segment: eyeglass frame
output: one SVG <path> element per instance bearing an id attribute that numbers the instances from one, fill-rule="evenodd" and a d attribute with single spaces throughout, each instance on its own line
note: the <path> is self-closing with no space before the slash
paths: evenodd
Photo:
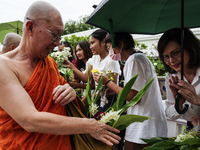
<path id="1" fill-rule="evenodd" d="M 179 57 L 178 53 L 181 53 L 181 49 L 177 51 L 176 51 L 169 55 L 165 56 L 164 56 L 160 59 L 163 60 L 165 62 L 169 62 L 170 58 L 170 57 L 176 59 Z M 174 57 L 174 53 L 176 55 L 177 53 L 177 56 Z M 168 60 L 165 60 L 166 59 Z"/>
<path id="2" fill-rule="evenodd" d="M 59 40 L 60 42 L 61 38 L 62 37 L 57 37 L 57 35 L 53 32 L 46 28 L 42 26 L 33 20 L 28 17 L 25 18 L 28 20 L 30 20 L 37 25 L 41 27 L 47 31 L 52 35 L 52 38 L 50 38 L 54 41 L 58 41 Z"/>

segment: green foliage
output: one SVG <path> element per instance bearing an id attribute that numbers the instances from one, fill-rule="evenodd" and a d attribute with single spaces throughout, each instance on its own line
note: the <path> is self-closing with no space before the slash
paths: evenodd
<path id="1" fill-rule="evenodd" d="M 152 63 L 156 71 L 158 77 L 159 76 L 165 76 L 166 72 L 165 74 L 165 69 L 163 64 L 161 60 L 160 62 L 160 59 L 156 59 L 148 56 L 149 59 Z"/>
<path id="2" fill-rule="evenodd" d="M 149 117 L 137 115 L 131 114 L 127 114 L 125 115 L 121 115 L 116 123 L 114 127 L 120 130 L 123 130 L 124 129 L 132 123 L 137 122 L 142 122 L 148 119 L 149 119 Z"/>
<path id="3" fill-rule="evenodd" d="M 135 122 L 142 122 L 148 119 L 149 119 L 149 117 L 136 115 L 121 115 L 122 113 L 127 111 L 128 108 L 133 106 L 140 100 L 147 90 L 151 84 L 154 80 L 154 78 L 149 81 L 137 94 L 131 101 L 123 106 L 123 105 L 128 94 L 132 86 L 137 78 L 139 74 L 138 74 L 128 81 L 128 82 L 122 89 L 119 94 L 116 102 L 111 107 L 106 110 L 107 114 L 106 115 L 110 113 L 113 116 L 116 112 L 119 116 L 120 114 L 119 119 L 115 120 L 112 120 L 112 118 L 108 124 L 108 125 L 116 128 L 120 130 L 124 129 L 132 123 Z M 102 76 L 95 91 L 93 95 L 94 96 L 91 96 L 90 81 L 90 75 L 89 75 L 88 80 L 88 82 L 86 88 L 86 95 L 85 112 L 85 116 L 88 117 L 90 112 L 89 108 L 91 107 L 90 105 L 95 102 L 96 103 L 95 97 L 98 97 L 100 91 L 98 91 L 102 86 L 102 82 L 103 78 Z M 88 75 L 90 72 L 88 68 Z M 90 117 L 91 119 L 91 114 Z M 108 118 L 111 116 L 107 117 Z"/>
<path id="4" fill-rule="evenodd" d="M 124 87 L 123 89 L 122 87 L 122 89 L 118 95 L 117 100 L 113 105 L 112 108 L 116 111 L 120 110 L 123 106 L 125 102 L 126 98 L 128 94 L 131 89 L 131 88 L 133 85 L 139 74 L 136 74 L 133 78 L 129 80 L 129 81 Z M 110 109 L 106 111 L 106 112 L 110 110 L 111 108 L 110 106 Z"/>
<path id="5" fill-rule="evenodd" d="M 145 142 L 150 145 L 152 146 L 148 146 L 143 149 L 145 150 L 198 150 L 200 146 L 200 138 L 186 139 L 185 141 L 181 142 L 175 142 L 175 137 L 170 138 L 160 137 L 153 137 L 155 138 L 145 139 L 141 139 Z"/>
<path id="6" fill-rule="evenodd" d="M 84 40 L 89 42 L 89 36 L 79 36 L 73 35 L 69 37 L 66 36 L 64 39 L 66 41 L 70 42 L 72 45 L 74 51 L 75 49 L 75 47 L 77 43 Z"/>
<path id="7" fill-rule="evenodd" d="M 142 50 L 145 49 L 147 49 L 147 46 L 144 44 L 140 44 L 138 41 L 134 40 L 135 44 L 135 46 Z"/>
<path id="8" fill-rule="evenodd" d="M 78 32 L 92 29 L 97 28 L 93 26 L 88 24 L 85 24 L 86 21 L 89 16 L 80 16 L 78 21 L 69 20 L 65 23 L 64 27 L 64 31 L 62 35 L 70 34 Z"/>

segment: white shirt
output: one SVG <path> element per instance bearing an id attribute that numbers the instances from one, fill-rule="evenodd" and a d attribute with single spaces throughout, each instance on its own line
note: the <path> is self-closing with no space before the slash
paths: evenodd
<path id="1" fill-rule="evenodd" d="M 139 103 L 132 107 L 131 107 L 127 110 L 127 114 L 132 114 L 144 116 L 153 117 L 148 119 L 143 122 L 142 123 L 138 122 L 133 123 L 126 128 L 125 140 L 135 143 L 144 144 L 146 143 L 139 138 L 163 137 L 167 137 L 167 122 L 163 106 L 162 99 L 158 82 L 155 70 L 153 66 L 149 60 L 144 54 L 140 53 L 136 53 L 132 55 L 127 59 L 127 60 L 124 67 L 124 77 L 125 81 L 124 82 L 125 84 L 133 77 L 137 74 L 140 73 L 132 87 L 132 89 L 138 91 L 147 84 L 147 82 L 153 78 L 155 78 L 154 80 L 148 89 L 139 102 Z"/>
<path id="2" fill-rule="evenodd" d="M 109 73 L 109 70 L 113 71 L 111 72 L 114 73 L 118 74 L 118 78 L 120 74 L 121 76 L 121 72 L 119 62 L 117 61 L 112 60 L 109 56 L 108 54 L 102 61 L 100 61 L 101 59 L 99 55 L 93 55 L 90 61 L 90 65 L 92 65 L 92 69 L 97 69 L 99 72 L 100 74 L 102 71 L 103 75 L 105 75 Z M 97 84 L 96 82 L 95 85 Z"/>
<path id="3" fill-rule="evenodd" d="M 186 104 L 190 105 L 188 110 L 185 114 L 181 114 L 177 113 L 174 106 L 175 100 L 169 87 L 169 79 L 171 79 L 171 77 L 177 75 L 181 80 L 181 75 L 180 73 L 174 74 L 170 74 L 168 73 L 165 78 L 165 85 L 166 89 L 167 99 L 165 103 L 166 107 L 165 110 L 167 117 L 168 117 L 173 120 L 180 118 L 182 118 L 188 121 L 192 121 L 191 117 L 192 118 L 195 115 L 200 116 L 200 107 L 196 105 L 189 103 L 191 102 L 186 101 L 183 106 Z M 200 67 L 196 69 L 196 74 L 191 84 L 192 85 L 194 86 L 197 95 L 200 96 Z M 198 130 L 200 129 L 199 122 L 195 129 Z M 188 82 L 188 80 L 183 76 L 184 81 Z M 199 119 L 200 121 L 200 118 Z"/>

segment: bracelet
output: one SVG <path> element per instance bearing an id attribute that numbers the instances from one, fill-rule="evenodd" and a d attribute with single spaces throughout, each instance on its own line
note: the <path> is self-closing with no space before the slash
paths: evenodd
<path id="1" fill-rule="evenodd" d="M 105 84 L 105 87 L 107 87 L 107 84 L 112 80 L 108 80 Z"/>

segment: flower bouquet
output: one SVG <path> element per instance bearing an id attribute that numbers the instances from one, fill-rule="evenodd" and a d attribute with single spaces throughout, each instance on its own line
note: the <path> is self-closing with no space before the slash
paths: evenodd
<path id="1" fill-rule="evenodd" d="M 166 138 L 168 137 L 156 137 L 148 139 L 141 139 L 145 142 L 152 146 L 145 147 L 144 150 L 200 150 L 200 132 L 193 130 L 183 134 L 180 134 L 176 137 Z"/>
<path id="2" fill-rule="evenodd" d="M 68 83 L 70 81 L 74 81 L 74 77 L 73 70 L 68 68 L 64 65 L 61 64 L 65 61 L 63 60 L 66 59 L 70 57 L 72 57 L 70 52 L 70 48 L 69 47 L 65 47 L 64 46 L 63 51 L 59 52 L 52 52 L 50 56 L 55 60 L 58 66 L 58 69 L 60 73 L 65 79 Z"/>
<path id="3" fill-rule="evenodd" d="M 122 115 L 122 113 L 127 111 L 128 108 L 133 106 L 137 103 L 139 102 L 139 101 L 145 93 L 151 84 L 153 82 L 154 78 L 149 81 L 137 94 L 130 102 L 124 105 L 127 96 L 139 74 L 136 75 L 131 79 L 129 81 L 123 88 L 120 92 L 115 103 L 103 113 L 101 113 L 99 117 L 94 116 L 97 112 L 98 107 L 96 103 L 100 95 L 100 92 L 98 91 L 102 86 L 103 77 L 102 76 L 97 86 L 93 95 L 91 95 L 90 80 L 90 72 L 88 68 L 88 73 L 89 77 L 88 78 L 88 82 L 86 88 L 86 97 L 84 114 L 86 117 L 91 118 L 93 117 L 98 118 L 99 121 L 107 124 L 111 126 L 120 130 L 124 129 L 132 123 L 137 122 L 142 122 L 148 119 L 149 119 L 149 117 L 136 115 L 130 114 Z"/>

